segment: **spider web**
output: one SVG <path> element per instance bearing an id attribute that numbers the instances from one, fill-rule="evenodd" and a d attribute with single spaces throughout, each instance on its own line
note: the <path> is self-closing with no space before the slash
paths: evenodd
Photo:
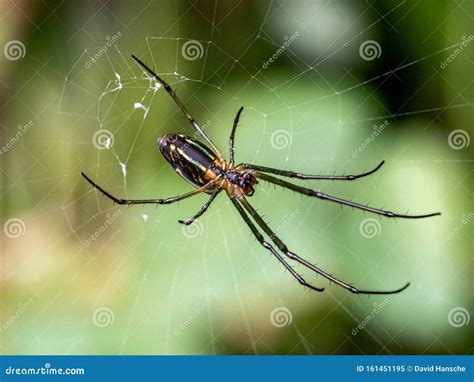
<path id="1" fill-rule="evenodd" d="M 401 123 L 402 118 L 420 116 L 428 119 L 424 129 L 431 140 L 442 112 L 474 106 L 463 94 L 464 88 L 444 104 L 390 113 L 378 98 L 377 89 L 383 82 L 425 62 L 433 62 L 430 83 L 444 78 L 437 64 L 463 43 L 459 40 L 423 56 L 407 58 L 397 65 L 362 81 L 348 69 L 326 75 L 328 64 L 359 61 L 362 66 L 371 64 L 358 56 L 361 42 L 368 41 L 375 28 L 386 22 L 387 15 L 398 11 L 401 19 L 411 10 L 404 2 L 360 28 L 361 18 L 371 7 L 370 3 L 316 55 L 304 51 L 313 18 L 308 17 L 287 30 L 277 28 L 281 13 L 290 14 L 299 10 L 285 3 L 270 3 L 261 9 L 260 26 L 246 41 L 241 51 L 225 46 L 216 35 L 222 24 L 231 23 L 232 13 L 207 21 L 207 40 L 181 33 L 178 14 L 174 32 L 145 37 L 134 54 L 141 58 L 171 85 L 224 154 L 234 112 L 242 105 L 246 108 L 236 138 L 236 160 L 288 169 L 324 173 L 359 173 L 377 165 L 369 151 L 390 162 L 388 181 L 379 174 L 359 184 L 311 183 L 311 187 L 380 207 L 388 199 L 383 195 L 403 177 L 414 187 L 403 187 L 397 200 L 388 200 L 395 210 L 415 204 L 416 212 L 428 211 L 444 198 L 436 192 L 432 199 L 412 195 L 419 185 L 423 194 L 440 186 L 424 173 L 426 166 L 450 173 L 449 147 L 443 148 L 443 154 L 413 155 L 413 144 L 402 144 L 376 139 L 354 159 L 354 149 L 371 135 L 366 126 Z M 266 250 L 256 244 L 247 227 L 221 194 L 207 213 L 188 229 L 180 226 L 176 220 L 192 215 L 205 200 L 203 196 L 171 206 L 126 208 L 114 206 L 98 192 L 88 189 L 80 199 L 89 216 L 80 226 L 75 225 L 75 199 L 70 199 L 61 207 L 71 230 L 81 242 L 108 218 L 113 220 L 92 244 L 83 247 L 91 262 L 100 262 L 106 282 L 117 285 L 128 307 L 107 296 L 107 288 L 97 290 L 96 304 L 110 307 L 123 335 L 113 346 L 117 353 L 217 353 L 237 351 L 244 353 L 279 353 L 278 337 L 287 335 L 296 338 L 290 353 L 328 353 L 315 342 L 313 335 L 322 335 L 335 311 L 344 311 L 349 322 L 344 333 L 336 335 L 330 352 L 339 352 L 348 342 L 355 344 L 350 333 L 381 300 L 357 298 L 296 266 L 308 281 L 327 287 L 324 295 L 314 295 L 302 289 Z M 101 54 L 101 46 L 88 48 L 80 55 L 65 78 L 58 111 L 82 124 L 86 121 L 91 129 L 83 133 L 85 158 L 96 157 L 95 162 L 82 161 L 81 169 L 112 193 L 124 198 L 162 198 L 187 192 L 190 186 L 178 179 L 156 152 L 156 138 L 168 132 L 181 132 L 198 137 L 161 86 L 132 61 L 118 39 Z M 289 248 L 342 279 L 361 287 L 370 285 L 377 289 L 402 286 L 404 280 L 420 280 L 419 285 L 431 285 L 431 277 L 419 278 L 430 261 L 426 256 L 413 258 L 400 235 L 425 235 L 434 223 L 421 228 L 410 223 L 399 224 L 375 219 L 375 228 L 384 233 L 371 254 L 356 249 L 364 239 L 360 234 L 360 224 L 372 216 L 301 197 L 261 184 L 251 201 Z M 390 318 L 390 310 L 398 311 L 400 300 L 415 304 L 413 295 L 387 298 L 391 306 L 363 330 L 384 354 L 401 348 L 397 338 L 407 336 L 422 325 L 409 314 L 401 323 Z M 254 51 L 263 44 L 270 52 L 285 48 L 267 68 L 248 63 L 248 54 L 261 55 L 261 64 L 273 56 Z M 418 291 L 416 296 L 441 300 L 439 310 L 444 312 L 449 304 L 442 287 Z M 292 74 L 279 72 L 278 60 L 292 63 Z M 131 285 L 112 280 L 117 276 L 138 280 Z M 442 258 L 436 244 L 427 246 L 437 260 Z M 160 338 L 158 345 L 146 339 L 146 331 L 153 327 L 152 339 Z M 315 319 L 309 324 L 296 318 L 307 315 Z M 115 252 L 116 257 L 106 256 L 109 266 L 97 258 Z M 316 1 L 314 8 L 322 10 L 329 4 Z M 282 316 L 290 328 L 279 328 Z M 86 69 L 87 64 L 97 53 L 99 58 Z M 446 269 L 455 280 L 452 263 Z M 192 340 L 191 333 L 204 341 Z M 454 223 L 458 216 L 447 216 Z M 421 254 L 428 251 L 420 244 Z M 189 11 L 199 12 L 193 5 Z"/>

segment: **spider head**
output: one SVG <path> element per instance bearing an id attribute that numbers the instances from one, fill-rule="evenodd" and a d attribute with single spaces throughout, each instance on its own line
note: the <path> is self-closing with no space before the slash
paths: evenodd
<path id="1" fill-rule="evenodd" d="M 245 171 L 232 170 L 225 172 L 224 177 L 226 179 L 230 192 L 237 195 L 241 195 L 252 196 L 254 192 L 253 186 L 258 182 L 256 178 L 251 172 Z"/>
<path id="2" fill-rule="evenodd" d="M 255 176 L 250 172 L 242 172 L 240 176 L 238 182 L 238 184 L 243 191 L 247 196 L 252 196 L 254 192 L 254 186 L 257 182 L 257 180 Z"/>

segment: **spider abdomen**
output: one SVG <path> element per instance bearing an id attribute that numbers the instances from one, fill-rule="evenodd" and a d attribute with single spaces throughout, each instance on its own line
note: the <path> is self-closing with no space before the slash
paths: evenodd
<path id="1" fill-rule="evenodd" d="M 171 134 L 160 137 L 158 141 L 159 150 L 168 162 L 175 170 L 179 175 L 192 184 L 197 187 L 202 187 L 223 173 L 223 170 L 221 162 L 215 153 L 214 153 L 207 147 L 198 141 L 190 137 L 180 134 Z M 208 188 L 204 191 L 211 194 L 215 188 Z"/>

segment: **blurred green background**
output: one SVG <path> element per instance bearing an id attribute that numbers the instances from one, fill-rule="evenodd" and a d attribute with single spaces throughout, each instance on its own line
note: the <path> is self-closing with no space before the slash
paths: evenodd
<path id="1" fill-rule="evenodd" d="M 473 165 L 473 64 L 474 60 L 473 1 L 276 1 L 180 1 L 20 2 L 0 1 L 2 57 L 0 64 L 1 189 L 0 342 L 2 354 L 470 354 L 473 346 Z M 359 173 L 387 160 L 380 172 L 355 182 L 306 182 L 308 186 L 349 199 L 402 212 L 419 213 L 442 211 L 442 217 L 414 221 L 383 219 L 260 183 L 251 202 L 292 249 L 334 275 L 363 289 L 396 289 L 409 280 L 412 287 L 395 296 L 355 296 L 295 265 L 308 281 L 327 288 L 323 294 L 304 290 L 254 238 L 223 193 L 199 222 L 186 230 L 176 221 L 193 215 L 207 198 L 201 195 L 171 206 L 116 206 L 95 191 L 80 176 L 81 170 L 118 196 L 132 198 L 168 197 L 191 190 L 191 186 L 177 176 L 157 151 L 156 138 L 168 132 L 195 134 L 166 93 L 146 78 L 129 55 L 136 54 L 163 75 L 226 155 L 228 135 L 238 107 L 245 107 L 236 141 L 236 161 L 316 173 Z"/>

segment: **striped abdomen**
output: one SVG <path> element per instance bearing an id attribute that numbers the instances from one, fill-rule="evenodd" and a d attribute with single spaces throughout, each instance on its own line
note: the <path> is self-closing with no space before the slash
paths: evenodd
<path id="1" fill-rule="evenodd" d="M 203 186 L 215 178 L 223 172 L 220 162 L 216 155 L 206 146 L 190 137 L 179 134 L 171 134 L 160 137 L 158 141 L 159 150 L 168 162 L 175 170 L 180 175 L 194 186 L 199 187 Z M 214 188 L 212 187 L 204 192 L 212 192 Z"/>

